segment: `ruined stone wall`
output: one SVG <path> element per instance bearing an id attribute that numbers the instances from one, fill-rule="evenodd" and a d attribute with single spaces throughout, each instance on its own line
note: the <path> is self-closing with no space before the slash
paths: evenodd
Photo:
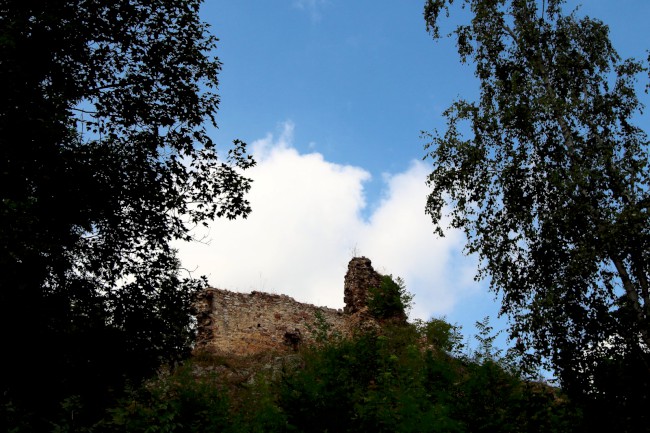
<path id="1" fill-rule="evenodd" d="M 289 296 L 270 294 L 261 292 L 241 293 L 212 288 L 208 288 L 201 292 L 196 303 L 198 327 L 197 345 L 196 350 L 220 354 L 249 355 L 269 351 L 282 352 L 295 350 L 299 345 L 313 341 L 314 333 L 307 328 L 316 322 L 316 312 L 320 312 L 333 331 L 347 336 L 356 329 L 376 326 L 375 322 L 367 313 L 365 306 L 367 289 L 381 283 L 381 275 L 375 272 L 369 259 L 363 257 L 352 259 L 348 266 L 348 271 L 345 277 L 344 288 L 346 306 L 344 311 L 297 302 Z"/>
<path id="2" fill-rule="evenodd" d="M 342 311 L 298 302 L 291 297 L 260 292 L 240 293 L 211 288 L 205 290 L 200 296 L 199 301 L 202 306 L 203 315 L 198 315 L 199 325 L 198 346 L 203 350 L 215 353 L 246 355 L 269 351 L 285 351 L 295 349 L 299 344 L 312 340 L 312 333 L 306 325 L 316 322 L 316 312 L 320 311 L 323 317 L 333 330 L 343 333 L 345 324 Z"/>

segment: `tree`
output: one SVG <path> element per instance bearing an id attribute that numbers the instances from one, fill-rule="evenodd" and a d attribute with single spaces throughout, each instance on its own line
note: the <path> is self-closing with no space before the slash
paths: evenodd
<path id="1" fill-rule="evenodd" d="M 241 141 L 236 140 L 223 161 L 217 158 L 216 146 L 208 135 L 205 124 L 214 123 L 219 97 L 215 92 L 221 63 L 212 54 L 217 42 L 198 15 L 201 0 L 165 1 L 58 0 L 43 2 L 1 0 L 0 5 L 0 251 L 0 315 L 6 365 L 2 386 L 3 411 L 14 413 L 19 402 L 29 402 L 34 412 L 67 395 L 94 395 L 98 389 L 118 389 L 125 380 L 141 380 L 165 361 L 172 362 L 188 353 L 192 336 L 190 308 L 193 294 L 205 282 L 182 275 L 170 240 L 191 238 L 191 227 L 214 217 L 246 217 L 251 209 L 245 197 L 251 182 L 240 173 L 254 164 Z"/>
<path id="2" fill-rule="evenodd" d="M 381 283 L 379 287 L 370 287 L 368 291 L 368 300 L 367 298 L 368 310 L 371 315 L 380 320 L 393 320 L 398 323 L 405 322 L 408 314 L 412 306 L 413 295 L 407 291 L 404 283 L 402 279 L 398 277 L 394 280 L 391 275 L 386 275 L 381 278 Z"/>
<path id="3" fill-rule="evenodd" d="M 426 206 L 439 234 L 443 233 L 440 223 L 446 206 L 451 203 L 451 226 L 465 231 L 468 253 L 477 253 L 482 263 L 477 277 L 490 277 L 490 288 L 502 296 L 502 312 L 512 318 L 511 336 L 525 347 L 534 349 L 534 359 L 549 361 L 572 396 L 593 402 L 606 400 L 610 406 L 601 415 L 613 414 L 613 424 L 635 413 L 636 418 L 645 416 L 650 382 L 650 296 L 648 285 L 650 252 L 648 141 L 646 133 L 633 124 L 643 107 L 636 95 L 637 78 L 648 70 L 641 61 L 620 59 L 609 39 L 607 26 L 599 20 L 562 13 L 563 0 L 464 0 L 456 3 L 471 9 L 471 21 L 457 26 L 453 32 L 462 62 L 475 64 L 481 95 L 476 102 L 458 100 L 446 111 L 447 131 L 430 133 L 429 154 L 434 168 L 427 181 L 432 188 Z M 439 22 L 443 13 L 448 16 L 453 0 L 427 0 L 424 14 L 427 27 L 435 39 L 440 38 Z"/>

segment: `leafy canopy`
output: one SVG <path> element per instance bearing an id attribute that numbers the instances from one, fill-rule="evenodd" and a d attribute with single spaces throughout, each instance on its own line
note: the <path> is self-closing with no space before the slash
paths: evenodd
<path id="1" fill-rule="evenodd" d="M 215 126 L 219 62 L 212 54 L 217 42 L 199 18 L 200 0 L 154 1 L 57 0 L 44 2 L 1 0 L 0 5 L 0 264 L 0 313 L 4 345 L 12 350 L 10 373 L 3 381 L 3 400 L 24 394 L 27 400 L 85 392 L 85 388 L 111 387 L 124 378 L 142 378 L 164 361 L 172 361 L 186 354 L 192 337 L 190 307 L 192 294 L 204 283 L 182 276 L 170 240 L 191 238 L 190 228 L 209 218 L 247 216 L 251 209 L 245 197 L 251 182 L 240 173 L 254 164 L 241 141 L 235 140 L 224 161 L 217 157 L 216 146 L 206 132 L 206 121 Z M 43 367 L 43 353 L 49 358 Z"/>
<path id="2" fill-rule="evenodd" d="M 606 397 L 615 405 L 624 404 L 627 415 L 648 399 L 648 368 L 650 360 L 649 227 L 650 187 L 647 134 L 633 123 L 643 108 L 636 94 L 638 75 L 648 72 L 645 63 L 619 57 L 609 39 L 607 25 L 593 18 L 562 14 L 562 0 L 535 1 L 529 0 L 427 0 L 424 14 L 428 29 L 435 38 L 440 38 L 439 21 L 456 6 L 469 7 L 470 21 L 458 24 L 453 32 L 462 62 L 473 64 L 481 85 L 478 101 L 459 100 L 446 110 L 447 129 L 429 135 L 428 155 L 433 161 L 427 210 L 440 234 L 444 206 L 451 204 L 451 226 L 465 231 L 468 253 L 477 253 L 482 261 L 479 277 L 489 276 L 491 288 L 502 295 L 502 312 L 512 317 L 512 336 L 547 360 L 559 374 L 565 386 L 584 395 Z M 599 366 L 609 363 L 630 367 L 636 374 L 608 379 Z M 643 398 L 629 399 L 637 391 Z"/>

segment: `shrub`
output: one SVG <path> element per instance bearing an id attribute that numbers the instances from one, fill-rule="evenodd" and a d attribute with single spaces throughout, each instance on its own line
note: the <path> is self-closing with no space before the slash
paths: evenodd
<path id="1" fill-rule="evenodd" d="M 413 295 L 406 291 L 403 281 L 398 277 L 395 282 L 390 275 L 388 276 L 383 276 L 380 286 L 375 288 L 370 288 L 368 292 L 368 301 L 367 301 L 369 312 L 378 319 L 382 319 L 397 318 L 405 320 L 407 315 L 410 310 L 413 298 Z"/>

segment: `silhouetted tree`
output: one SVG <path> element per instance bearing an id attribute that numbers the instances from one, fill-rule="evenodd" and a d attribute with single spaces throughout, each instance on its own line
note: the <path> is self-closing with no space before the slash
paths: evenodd
<path id="1" fill-rule="evenodd" d="M 247 216 L 251 209 L 244 196 L 251 184 L 239 171 L 255 164 L 245 152 L 245 144 L 236 139 L 225 160 L 218 159 L 215 145 L 206 132 L 206 121 L 215 124 L 219 62 L 212 54 L 216 41 L 198 17 L 200 0 L 123 1 L 85 0 L 24 1 L 2 0 L 0 4 L 0 287 L 0 309 L 3 355 L 2 404 L 10 423 L 19 423 L 22 413 L 36 427 L 55 401 L 70 395 L 100 396 L 99 390 L 119 389 L 127 378 L 136 381 L 150 374 L 162 362 L 172 362 L 187 354 L 192 337 L 190 307 L 193 293 L 204 283 L 182 276 L 170 240 L 190 238 L 190 228 L 209 218 Z"/>
<path id="2" fill-rule="evenodd" d="M 477 102 L 457 101 L 446 111 L 447 131 L 432 134 L 429 148 L 434 167 L 428 181 L 432 189 L 426 208 L 440 234 L 443 208 L 451 203 L 451 226 L 465 230 L 468 252 L 478 254 L 483 264 L 479 275 L 490 277 L 491 288 L 503 295 L 502 311 L 513 319 L 512 336 L 550 362 L 574 398 L 608 402 L 592 414 L 602 428 L 609 422 L 616 430 L 636 428 L 630 420 L 646 419 L 650 378 L 650 294 L 648 284 L 650 269 L 650 178 L 647 134 L 632 123 L 642 107 L 636 95 L 637 76 L 648 71 L 644 63 L 619 58 L 610 41 L 606 24 L 594 19 L 562 14 L 562 0 L 465 0 L 457 2 L 470 8 L 470 22 L 457 26 L 454 32 L 462 62 L 473 62 L 482 91 Z M 425 7 L 425 21 L 434 38 L 439 38 L 439 21 L 453 0 L 427 0 Z M 616 374 L 608 379 L 606 370 Z"/>

